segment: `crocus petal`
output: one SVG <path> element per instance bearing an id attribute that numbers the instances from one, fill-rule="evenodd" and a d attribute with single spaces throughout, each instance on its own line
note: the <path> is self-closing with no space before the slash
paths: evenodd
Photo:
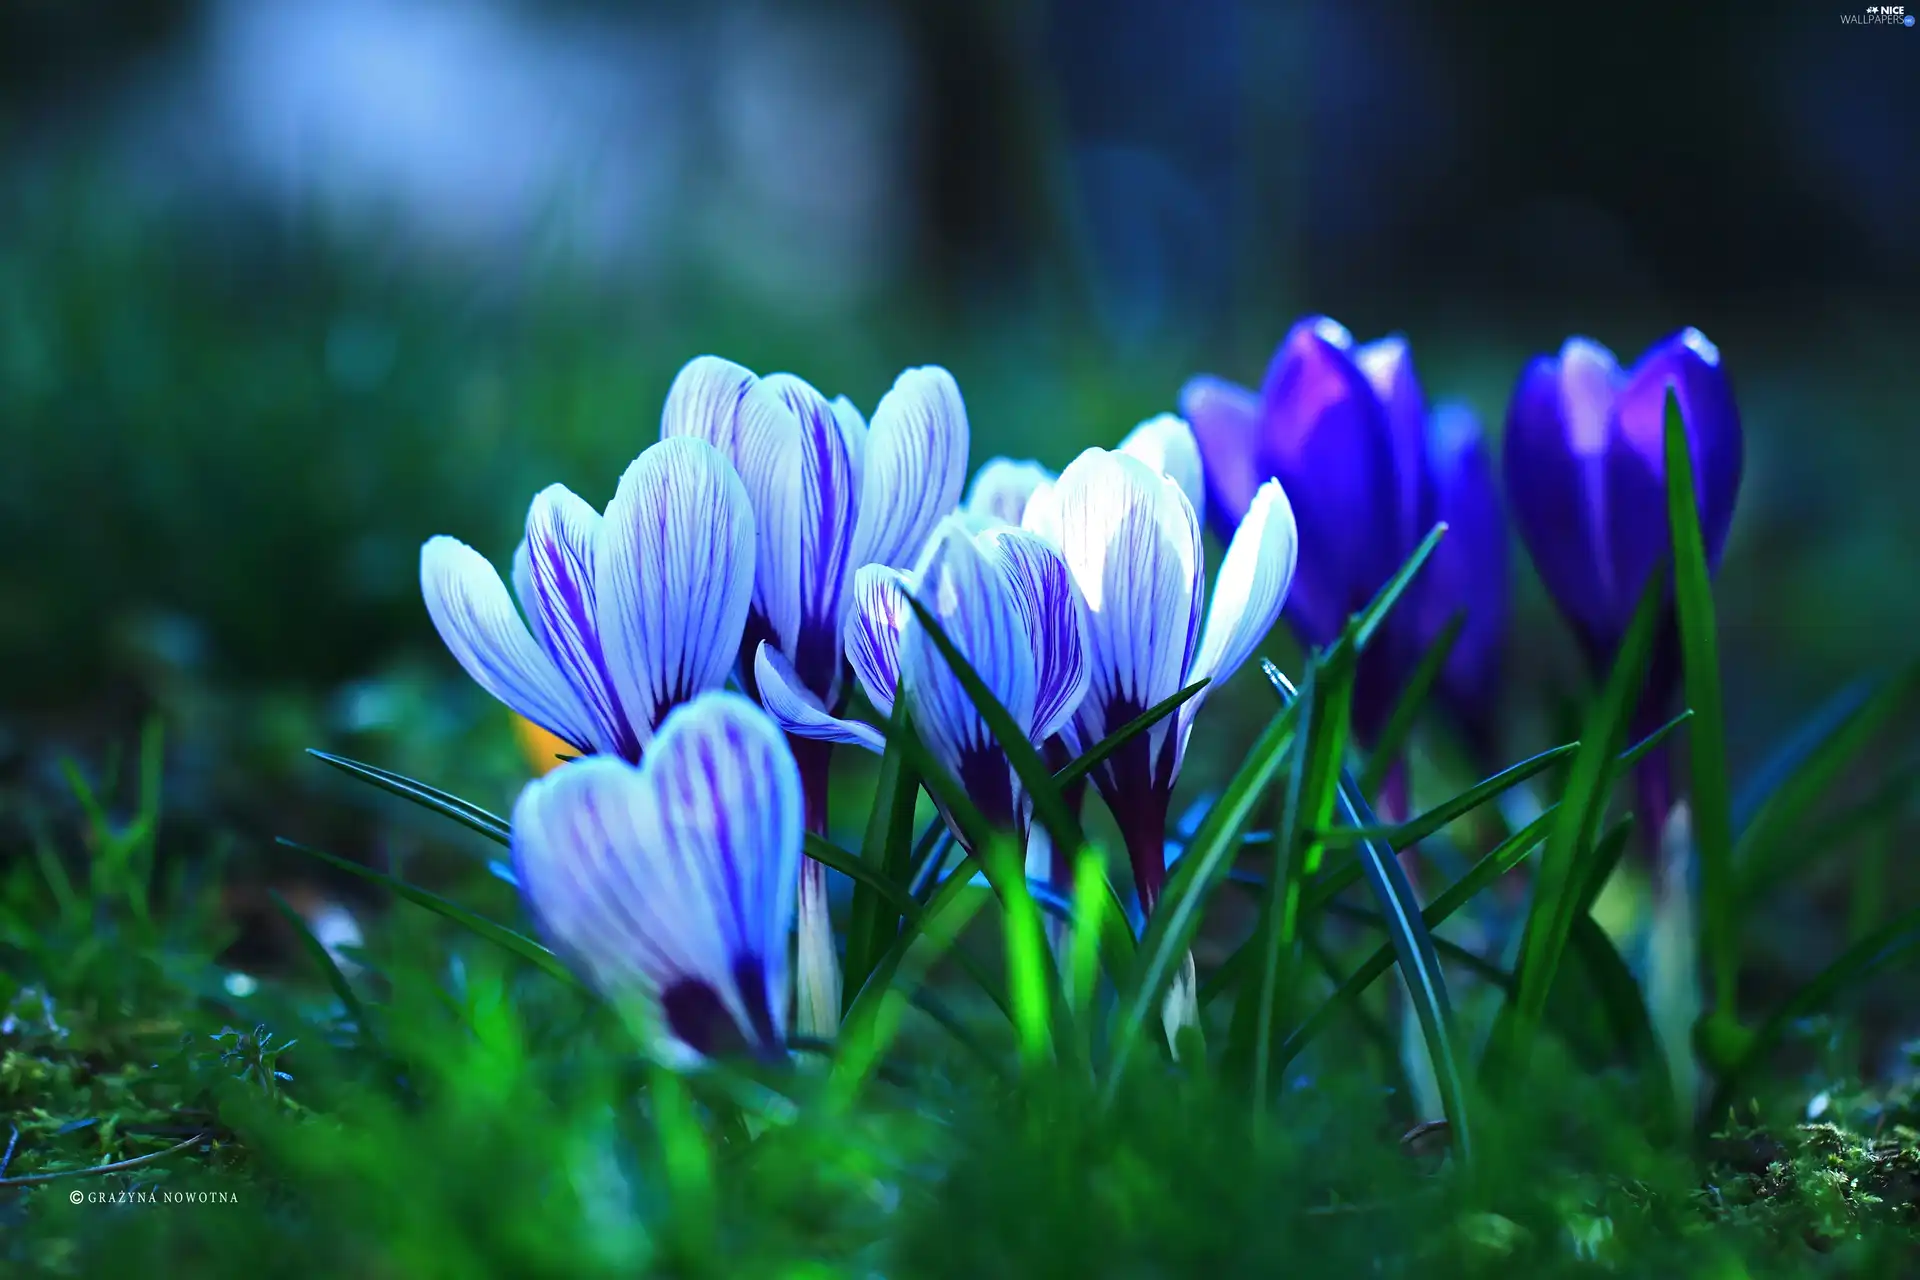
<path id="1" fill-rule="evenodd" d="M 801 574 L 799 533 L 802 508 L 799 423 L 787 406 L 748 369 L 718 357 L 702 355 L 683 367 L 669 390 L 662 418 L 662 437 L 692 436 L 706 440 L 730 460 L 747 488 L 756 521 L 753 610 L 758 635 L 789 651 L 797 642 L 800 613 Z"/>
<path id="2" fill-rule="evenodd" d="M 803 829 L 798 767 L 776 726 L 755 706 L 737 694 L 712 691 L 668 716 L 640 767 L 607 756 L 576 762 L 528 785 L 516 805 L 512 821 L 514 869 L 530 909 L 552 941 L 611 996 L 639 1001 L 657 1010 L 672 1058 L 688 1064 L 740 1042 L 767 1054 L 783 1045 L 788 986 L 788 950 Z"/>
<path id="3" fill-rule="evenodd" d="M 1286 488 L 1299 527 L 1299 565 L 1285 614 L 1297 635 L 1308 645 L 1326 645 L 1336 638 L 1352 613 L 1364 606 L 1404 560 L 1393 448 L 1384 407 L 1367 378 L 1354 362 L 1349 334 L 1326 317 L 1309 317 L 1295 324 L 1275 357 L 1263 388 L 1260 478 L 1277 477 Z"/>
<path id="4" fill-rule="evenodd" d="M 529 512 L 526 537 L 535 635 L 595 721 L 595 748 L 637 761 L 643 738 L 637 735 L 607 668 L 596 607 L 595 548 L 602 519 L 589 503 L 557 484 L 536 495 Z"/>
<path id="5" fill-rule="evenodd" d="M 1612 413 L 1619 368 L 1606 348 L 1577 337 L 1565 343 L 1559 357 L 1536 357 L 1522 372 L 1508 407 L 1503 458 L 1508 505 L 1542 582 L 1588 646 L 1590 657 L 1616 643 L 1634 604 L 1620 605 L 1606 533 L 1606 481 L 1607 423 Z"/>
<path id="6" fill-rule="evenodd" d="M 915 577 L 914 595 L 939 624 L 949 640 L 1024 732 L 1033 725 L 1037 682 L 1033 650 L 1022 613 L 998 564 L 981 550 L 960 521 L 950 519 L 937 529 Z M 899 640 L 902 685 L 910 701 L 916 726 L 934 755 L 959 781 L 991 820 L 1012 821 L 1015 800 L 1009 768 L 982 716 L 924 627 L 910 617 Z"/>
<path id="7" fill-rule="evenodd" d="M 671 708 L 721 684 L 736 663 L 753 590 L 754 516 L 745 484 L 724 457 L 702 439 L 675 436 L 647 448 L 624 473 L 603 523 L 596 555 L 599 615 L 608 668 L 637 735 L 643 743 Z"/>
<path id="8" fill-rule="evenodd" d="M 800 624 L 796 641 L 787 652 L 802 683 L 829 707 L 837 700 L 841 669 L 840 635 L 854 569 L 853 544 L 858 507 L 862 442 L 857 416 L 838 411 L 812 386 L 791 374 L 775 374 L 763 380 L 795 416 L 800 426 L 800 485 L 802 508 L 799 532 Z"/>
<path id="9" fill-rule="evenodd" d="M 884 753 L 885 737 L 869 725 L 829 715 L 812 694 L 800 684 L 784 654 L 763 641 L 756 654 L 755 665 L 756 687 L 761 703 L 784 731 L 797 737 L 862 747 L 877 754 Z"/>
<path id="10" fill-rule="evenodd" d="M 1131 456 L 1096 449 L 1086 451 L 1063 472 L 1054 492 L 1059 546 L 1087 608 L 1092 659 L 1091 685 L 1075 719 L 1082 741 L 1091 744 L 1180 688 L 1194 655 L 1203 593 L 1201 536 L 1194 513 L 1179 486 Z M 1164 722 L 1151 730 L 1151 753 L 1156 757 L 1169 727 Z"/>
<path id="11" fill-rule="evenodd" d="M 969 445 L 968 422 L 959 389 L 947 370 L 931 366 L 904 371 L 880 402 L 867 435 L 853 561 L 856 568 L 872 562 L 905 568 L 915 559 L 938 521 L 956 508 L 964 484 Z"/>
<path id="12" fill-rule="evenodd" d="M 535 602 L 530 551 L 527 541 L 523 538 L 515 552 L 511 570 L 511 579 L 514 595 L 528 626 L 536 641 L 544 651 L 548 649 L 549 641 L 544 632 Z"/>
<path id="13" fill-rule="evenodd" d="M 1268 477 L 1260 473 L 1260 399 L 1253 391 L 1218 378 L 1202 375 L 1189 381 L 1178 396 L 1181 415 L 1191 426 L 1204 463 L 1203 477 L 1208 500 L 1206 509 L 1217 531 L 1229 535 L 1248 509 L 1259 486 Z"/>
<path id="14" fill-rule="evenodd" d="M 1401 542 L 1408 555 L 1433 525 L 1433 499 L 1425 461 L 1426 401 L 1414 368 L 1410 347 L 1403 336 L 1394 335 L 1355 348 L 1353 359 L 1372 385 L 1385 410 L 1393 454 Z"/>
<path id="15" fill-rule="evenodd" d="M 1206 506 L 1204 476 L 1199 447 L 1191 427 L 1185 420 L 1171 414 L 1162 414 L 1139 424 L 1118 446 L 1119 452 L 1138 458 L 1155 471 L 1172 478 L 1186 495 L 1198 518 L 1204 522 Z"/>
<path id="16" fill-rule="evenodd" d="M 915 580 L 911 573 L 879 565 L 867 565 L 857 573 L 844 635 L 846 657 L 870 703 L 881 716 L 890 717 L 900 677 L 900 638 L 911 610 L 906 597 Z"/>
<path id="17" fill-rule="evenodd" d="M 422 546 L 420 572 L 423 599 L 437 631 L 463 669 L 492 696 L 526 718 L 585 752 L 596 749 L 594 721 L 522 620 L 497 570 L 483 556 L 458 540 L 442 535 L 431 538 Z"/>
<path id="18" fill-rule="evenodd" d="M 1021 525 L 1029 501 L 1037 491 L 1050 487 L 1055 477 L 1051 471 L 1032 460 L 1018 460 L 1000 456 L 989 459 L 975 473 L 962 505 L 965 512 L 988 521 L 1016 526 Z"/>
<path id="19" fill-rule="evenodd" d="M 1665 556 L 1671 540 L 1663 516 L 1665 508 L 1664 414 L 1668 389 L 1676 392 L 1689 443 L 1702 531 L 1710 562 L 1717 564 L 1732 517 L 1742 469 L 1742 436 L 1738 412 L 1716 348 L 1696 329 L 1688 328 L 1656 345 L 1639 361 L 1621 389 L 1614 405 L 1615 437 L 1611 440 L 1607 467 L 1608 483 L 1609 542 L 1621 584 L 1635 596 L 1654 564 Z"/>
<path id="20" fill-rule="evenodd" d="M 1196 655 L 1185 681 L 1210 680 L 1209 692 L 1231 677 L 1266 636 L 1280 616 L 1296 568 L 1298 540 L 1293 513 L 1285 491 L 1277 480 L 1264 483 L 1227 549 L 1214 584 L 1213 597 Z M 1180 731 L 1177 740 L 1182 750 L 1194 715 L 1205 693 L 1185 702 L 1179 711 Z"/>
<path id="21" fill-rule="evenodd" d="M 1038 535 L 1003 526 L 978 536 L 977 543 L 999 562 L 1033 645 L 1037 680 L 1031 737 L 1037 744 L 1055 735 L 1071 720 L 1091 681 L 1087 612 L 1059 550 Z"/>
<path id="22" fill-rule="evenodd" d="M 1458 719 L 1484 738 L 1499 680 L 1510 601 L 1507 534 L 1495 481 L 1479 423 L 1469 408 L 1444 404 L 1436 408 L 1428 421 L 1426 450 L 1436 498 L 1436 516 L 1450 526 L 1415 585 L 1415 646 L 1423 653 L 1456 614 L 1463 615 L 1462 628 L 1440 676 L 1440 693 Z"/>

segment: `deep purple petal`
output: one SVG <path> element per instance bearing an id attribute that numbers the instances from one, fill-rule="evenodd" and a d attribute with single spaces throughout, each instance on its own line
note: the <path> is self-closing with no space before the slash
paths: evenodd
<path id="1" fill-rule="evenodd" d="M 1363 606 L 1401 564 L 1397 479 L 1387 415 L 1372 385 L 1356 364 L 1344 329 L 1322 316 L 1298 321 L 1275 356 L 1262 390 L 1260 452 L 1255 473 L 1280 479 L 1292 504 L 1299 533 L 1299 562 L 1285 614 L 1301 639 L 1316 647 L 1333 641 L 1351 614 Z"/>
<path id="2" fill-rule="evenodd" d="M 1416 630 L 1413 649 L 1422 654 L 1457 613 L 1463 616 L 1462 628 L 1440 678 L 1440 697 L 1474 736 L 1484 737 L 1498 692 L 1510 607 L 1508 541 L 1498 490 L 1480 426 L 1472 411 L 1456 404 L 1436 407 L 1427 424 L 1425 443 L 1436 503 L 1436 516 L 1450 526 L 1421 575 L 1413 606 Z"/>
<path id="3" fill-rule="evenodd" d="M 1637 458 L 1645 460 L 1648 471 L 1664 485 L 1664 407 L 1668 388 L 1675 389 L 1689 438 L 1701 523 L 1710 562 L 1717 565 L 1730 526 L 1742 473 L 1743 439 L 1737 407 L 1717 350 L 1697 329 L 1688 328 L 1655 345 L 1635 366 L 1616 402 L 1618 443 Z M 1662 518 L 1652 522 L 1664 531 L 1667 522 Z M 1625 509 L 1616 511 L 1616 520 L 1627 516 Z M 1664 491 L 1660 499 L 1664 515 Z"/>
<path id="4" fill-rule="evenodd" d="M 1179 395 L 1180 412 L 1192 429 L 1202 457 L 1207 519 L 1218 534 L 1228 538 L 1248 510 L 1260 484 L 1268 477 L 1259 474 L 1260 401 L 1255 393 L 1243 387 L 1208 375 L 1189 380 Z"/>
<path id="5" fill-rule="evenodd" d="M 1409 344 L 1397 334 L 1359 347 L 1353 355 L 1385 407 L 1392 447 L 1397 487 L 1397 505 L 1400 516 L 1399 535 L 1403 557 L 1410 554 L 1434 523 L 1433 498 L 1426 458 L 1427 405 L 1417 377 Z"/>
<path id="6" fill-rule="evenodd" d="M 1536 357 L 1521 373 L 1507 412 L 1503 465 L 1508 506 L 1536 569 L 1547 590 L 1591 652 L 1611 650 L 1624 627 L 1607 536 L 1607 428 L 1617 370 L 1605 348 L 1573 338 L 1558 357 Z"/>

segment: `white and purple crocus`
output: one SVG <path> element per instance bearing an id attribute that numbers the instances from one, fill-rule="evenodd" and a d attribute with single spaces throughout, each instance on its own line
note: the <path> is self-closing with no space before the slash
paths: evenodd
<path id="1" fill-rule="evenodd" d="M 881 400 L 869 424 L 845 396 L 830 401 L 807 382 L 788 373 L 759 377 L 739 364 L 706 355 L 686 364 L 669 391 L 661 426 L 665 440 L 692 437 L 711 443 L 732 462 L 744 483 L 757 524 L 750 611 L 738 647 L 740 681 L 789 725 L 803 782 L 809 830 L 824 834 L 831 743 L 856 740 L 834 734 L 849 695 L 842 640 L 858 570 L 869 564 L 901 567 L 912 563 L 940 519 L 956 508 L 964 481 L 970 439 L 964 405 L 952 375 L 936 366 L 906 370 Z M 831 933 L 824 865 L 804 861 L 799 896 L 799 1024 L 807 1035 L 829 1037 L 839 1024 L 839 964 Z"/>
<path id="2" fill-rule="evenodd" d="M 1539 576 L 1576 635 L 1596 676 L 1611 666 L 1651 572 L 1671 555 L 1664 458 L 1665 401 L 1670 388 L 1676 395 L 1688 437 L 1699 515 L 1709 566 L 1717 568 L 1733 517 L 1743 466 L 1743 435 L 1736 403 L 1717 348 L 1697 329 L 1686 328 L 1653 346 L 1626 372 L 1610 350 L 1587 338 L 1571 337 L 1556 356 L 1539 356 L 1526 365 L 1508 409 L 1504 461 L 1508 503 Z M 1669 618 L 1658 635 L 1647 689 L 1636 714 L 1636 732 L 1647 733 L 1664 717 L 1678 687 L 1679 661 L 1675 628 Z M 1669 807 L 1667 768 L 1658 752 L 1644 763 L 1640 778 L 1648 838 L 1656 839 Z"/>
<path id="3" fill-rule="evenodd" d="M 675 706 L 723 683 L 734 666 L 753 588 L 755 517 L 744 485 L 724 456 L 701 440 L 671 440 L 647 448 L 626 471 L 604 515 L 559 484 L 534 497 L 513 566 L 513 593 L 485 557 L 454 538 L 436 535 L 422 547 L 420 567 L 422 594 L 434 625 L 461 666 L 494 697 L 579 750 L 638 762 L 662 721 Z"/>
<path id="4" fill-rule="evenodd" d="M 1313 647 L 1329 645 L 1403 564 L 1436 522 L 1446 520 L 1450 529 L 1362 661 L 1354 696 L 1354 728 L 1362 744 L 1373 744 L 1422 654 L 1456 614 L 1465 618 L 1440 680 L 1439 694 L 1477 752 L 1490 754 L 1493 711 L 1509 607 L 1506 535 L 1490 461 L 1471 411 L 1452 405 L 1429 410 L 1405 339 L 1395 336 L 1357 346 L 1346 328 L 1321 315 L 1296 322 L 1276 352 L 1258 393 L 1211 376 L 1195 377 L 1182 391 L 1181 404 L 1199 442 L 1212 518 L 1224 537 L 1242 521 L 1260 482 L 1277 476 L 1293 500 L 1300 530 L 1300 567 L 1285 614 L 1298 639 Z"/>
<path id="5" fill-rule="evenodd" d="M 526 904 L 548 942 L 611 1000 L 635 1013 L 656 1054 L 667 1064 L 685 1068 L 722 1055 L 780 1059 L 786 1054 L 790 942 L 804 830 L 799 770 L 781 732 L 757 706 L 734 692 L 704 692 L 665 717 L 638 766 L 609 754 L 569 763 L 524 788 L 511 817 L 513 864 Z"/>

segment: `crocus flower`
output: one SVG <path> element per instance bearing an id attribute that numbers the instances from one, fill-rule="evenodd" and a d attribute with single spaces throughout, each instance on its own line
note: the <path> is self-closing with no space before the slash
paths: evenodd
<path id="1" fill-rule="evenodd" d="M 1484 737 L 1493 687 L 1476 681 L 1475 673 L 1497 671 L 1508 583 L 1497 508 L 1487 506 L 1476 444 L 1455 410 L 1430 415 L 1407 342 L 1396 335 L 1358 346 L 1343 325 L 1315 315 L 1296 322 L 1276 353 L 1258 394 L 1212 376 L 1195 377 L 1181 392 L 1181 403 L 1199 442 L 1212 515 L 1223 536 L 1240 522 L 1260 481 L 1278 477 L 1292 499 L 1300 527 L 1300 565 L 1285 615 L 1295 634 L 1308 646 L 1326 647 L 1401 567 L 1438 519 L 1460 519 L 1468 529 L 1451 529 L 1363 658 L 1354 693 L 1354 729 L 1363 744 L 1375 741 L 1418 660 L 1453 613 L 1466 608 L 1468 621 L 1449 664 L 1448 699 L 1473 736 Z"/>
<path id="2" fill-rule="evenodd" d="M 1258 487 L 1226 552 L 1201 629 L 1206 594 L 1204 545 L 1193 504 L 1179 482 L 1128 453 L 1090 448 L 1065 469 L 1047 501 L 1028 506 L 1025 523 L 1059 548 L 1088 611 L 1092 685 L 1065 731 L 1076 753 L 1090 747 L 1155 704 L 1203 677 L 1217 687 L 1243 663 L 1278 618 L 1294 575 L 1297 540 L 1293 511 L 1279 481 Z M 1168 804 L 1203 691 L 1169 717 L 1110 756 L 1091 776 L 1123 831 L 1143 910 L 1150 910 L 1165 879 L 1164 842 Z"/>
<path id="3" fill-rule="evenodd" d="M 1034 534 L 1004 524 L 976 532 L 967 516 L 957 513 L 943 521 L 912 571 L 868 564 L 856 575 L 855 602 L 846 624 L 846 651 L 863 690 L 880 715 L 891 715 L 897 689 L 905 693 L 915 726 L 936 759 L 990 822 L 1024 837 L 1031 803 L 987 725 L 908 602 L 909 595 L 923 605 L 1033 745 L 1045 744 L 1069 721 L 1089 686 L 1088 637 L 1086 611 L 1058 549 Z M 845 739 L 879 752 L 884 738 L 868 726 L 849 721 L 841 724 Z"/>
<path id="4" fill-rule="evenodd" d="M 960 509 L 979 530 L 998 524 L 1020 526 L 1028 502 L 1037 494 L 1050 490 L 1057 476 L 1034 460 L 997 456 L 980 465 L 968 487 Z"/>
<path id="5" fill-rule="evenodd" d="M 671 708 L 723 683 L 737 655 L 752 590 L 755 520 L 743 482 L 721 453 L 700 440 L 671 440 L 649 447 L 628 467 L 604 516 L 561 485 L 550 486 L 534 498 L 513 567 L 513 594 L 483 556 L 454 538 L 438 535 L 423 544 L 420 569 L 423 598 L 436 628 L 459 663 L 489 693 L 581 754 L 606 753 L 635 763 Z"/>
<path id="6" fill-rule="evenodd" d="M 782 734 L 760 709 L 738 694 L 715 690 L 699 696 L 665 717 L 639 766 L 606 755 L 575 762 L 527 785 L 512 812 L 513 866 L 525 900 L 545 936 L 605 994 L 641 1012 L 663 1061 L 682 1067 L 741 1050 L 767 1058 L 784 1053 L 789 988 L 788 953 L 803 832 L 801 785 L 797 766 Z"/>
<path id="7" fill-rule="evenodd" d="M 951 374 L 934 366 L 903 372 L 877 407 L 870 427 L 847 398 L 828 401 L 807 382 L 786 373 L 759 378 L 741 365 L 705 355 L 684 366 L 669 392 L 662 422 L 663 437 L 694 436 L 711 442 L 732 460 L 743 478 L 759 522 L 751 605 L 739 654 L 741 683 L 768 707 L 780 709 L 802 771 L 809 829 L 824 834 L 831 743 L 853 741 L 840 730 L 846 693 L 842 640 L 856 570 L 869 563 L 903 567 L 913 560 L 937 522 L 956 507 L 964 481 L 969 437 L 964 406 Z M 829 919 L 825 867 L 807 858 L 800 888 L 800 1026 L 808 1035 L 830 1036 L 838 1025 L 839 978 Z"/>
<path id="8" fill-rule="evenodd" d="M 1557 357 L 1536 357 L 1522 373 L 1509 406 L 1504 461 L 1508 499 L 1524 542 L 1547 590 L 1576 633 L 1596 675 L 1609 668 L 1652 571 L 1671 555 L 1664 460 L 1664 412 L 1668 389 L 1675 391 L 1687 432 L 1700 522 L 1710 568 L 1717 567 L 1732 519 L 1742 471 L 1743 440 L 1738 411 L 1716 347 L 1691 326 L 1653 346 L 1625 373 L 1610 350 L 1586 338 L 1570 338 Z M 1677 636 L 1670 617 L 1661 628 L 1645 693 L 1636 714 L 1635 732 L 1650 732 L 1671 702 L 1679 680 Z M 1640 779 L 1647 840 L 1656 841 L 1668 807 L 1665 753 L 1656 753 L 1643 763 Z"/>
<path id="9" fill-rule="evenodd" d="M 1586 338 L 1570 338 L 1557 357 L 1537 356 L 1522 373 L 1509 406 L 1504 462 L 1508 498 L 1523 540 L 1548 591 L 1574 629 L 1597 671 L 1609 666 L 1652 570 L 1671 553 L 1664 469 L 1664 406 L 1669 387 L 1676 392 L 1689 437 L 1700 519 L 1710 565 L 1717 566 L 1731 522 L 1742 470 L 1743 439 L 1738 412 L 1716 348 L 1697 329 L 1687 328 L 1651 348 L 1630 371 L 1623 373 L 1612 351 Z"/>

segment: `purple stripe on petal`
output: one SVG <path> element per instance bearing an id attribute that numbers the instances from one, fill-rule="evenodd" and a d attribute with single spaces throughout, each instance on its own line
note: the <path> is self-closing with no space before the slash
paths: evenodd
<path id="1" fill-rule="evenodd" d="M 857 433 L 814 388 L 793 375 L 777 374 L 763 380 L 797 418 L 800 428 L 801 517 L 799 530 L 800 620 L 794 646 L 789 655 L 802 682 L 827 706 L 835 704 L 841 669 L 840 632 L 853 572 L 852 554 L 858 507 Z"/>
<path id="2" fill-rule="evenodd" d="M 847 660 L 872 705 L 883 716 L 891 716 L 900 674 L 900 637 L 911 613 L 905 594 L 916 581 L 911 573 L 871 564 L 856 573 L 852 603 L 845 626 L 844 639 Z"/>
<path id="3" fill-rule="evenodd" d="M 589 504 L 560 485 L 552 485 L 536 496 L 528 514 L 526 543 L 537 636 L 542 638 L 548 653 L 595 720 L 598 748 L 637 762 L 641 746 L 607 668 L 596 613 L 594 548 L 602 518 Z"/>
<path id="4" fill-rule="evenodd" d="M 669 710 L 705 690 L 718 688 L 736 664 L 753 591 L 754 517 L 743 481 L 722 455 L 698 438 L 674 437 L 650 446 L 625 472 L 602 526 L 595 564 L 599 614 L 608 667 L 638 737 L 644 743 Z"/>
<path id="5" fill-rule="evenodd" d="M 1037 681 L 1031 737 L 1038 743 L 1053 737 L 1071 718 L 1090 686 L 1091 674 L 1087 614 L 1063 557 L 1055 547 L 1035 534 L 1009 528 L 992 529 L 976 538 L 981 548 L 996 559 L 1007 581 L 1033 644 Z"/>

